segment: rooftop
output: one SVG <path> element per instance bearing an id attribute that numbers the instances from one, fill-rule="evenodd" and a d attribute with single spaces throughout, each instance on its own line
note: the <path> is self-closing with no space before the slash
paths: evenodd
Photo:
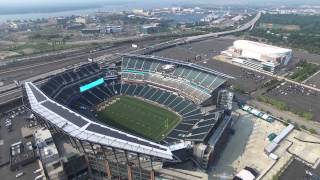
<path id="1" fill-rule="evenodd" d="M 46 139 L 51 139 L 52 137 L 50 131 L 47 129 L 39 129 L 41 130 L 37 130 L 35 133 L 35 135 L 36 141 L 41 142 L 48 140 Z"/>
<path id="2" fill-rule="evenodd" d="M 268 53 L 273 54 L 284 53 L 288 53 L 293 51 L 290 49 L 274 46 L 257 42 L 245 40 L 237 40 L 233 43 L 236 48 L 251 49 L 249 50 L 261 53 Z"/>

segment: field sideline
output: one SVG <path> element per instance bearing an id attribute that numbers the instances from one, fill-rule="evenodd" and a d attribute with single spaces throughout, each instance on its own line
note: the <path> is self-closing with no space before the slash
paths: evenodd
<path id="1" fill-rule="evenodd" d="M 97 113 L 98 119 L 113 127 L 125 130 L 129 132 L 146 138 L 154 141 L 158 142 L 165 138 L 170 131 L 180 122 L 180 117 L 176 114 L 164 108 L 148 102 L 142 100 L 134 97 L 124 96 L 119 96 L 120 100 L 118 100 L 114 103 L 109 106 L 104 110 Z"/>

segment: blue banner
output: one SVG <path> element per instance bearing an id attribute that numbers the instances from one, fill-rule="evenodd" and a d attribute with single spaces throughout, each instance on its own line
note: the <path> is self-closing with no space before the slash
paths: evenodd
<path id="1" fill-rule="evenodd" d="M 101 78 L 97 80 L 85 85 L 80 87 L 80 92 L 83 92 L 95 87 L 104 83 L 104 78 Z"/>

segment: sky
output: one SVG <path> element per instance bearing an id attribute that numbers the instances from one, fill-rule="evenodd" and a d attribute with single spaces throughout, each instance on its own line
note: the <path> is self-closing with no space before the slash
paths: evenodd
<path id="1" fill-rule="evenodd" d="M 239 5 L 290 5 L 297 5 L 320 4 L 320 0 L 0 0 L 0 6 L 5 7 L 15 7 L 19 8 L 35 6 L 35 7 L 42 6 L 53 6 L 76 5 L 93 5 L 91 4 L 100 5 L 112 4 L 127 3 L 125 4 L 132 3 L 142 3 L 144 2 L 150 4 L 154 3 L 157 4 L 166 4 L 170 5 L 175 4 L 181 4 L 185 3 L 190 4 L 190 3 L 197 4 L 197 3 L 202 4 L 207 4 L 228 5 L 232 4 Z"/>
<path id="2" fill-rule="evenodd" d="M 232 7 L 232 5 L 239 6 L 246 6 L 244 7 L 253 6 L 259 7 L 274 6 L 279 7 L 283 5 L 289 5 L 293 6 L 302 5 L 320 5 L 320 0 L 0 0 L 0 22 L 3 22 L 9 19 L 31 19 L 54 16 L 62 16 L 70 14 L 79 14 L 83 13 L 88 14 L 98 10 L 112 11 L 125 10 L 136 8 L 142 8 L 147 9 L 163 7 L 181 6 L 185 5 L 196 6 L 206 5 L 214 7 L 214 5 L 220 6 L 225 5 Z"/>
<path id="3" fill-rule="evenodd" d="M 53 0 L 55 1 L 49 0 L 0 0 L 0 5 L 35 5 L 42 4 L 40 5 L 51 4 L 65 4 L 80 3 L 97 2 L 103 2 L 103 0 Z M 109 0 L 104 0 L 107 2 L 109 2 Z"/>
<path id="4" fill-rule="evenodd" d="M 42 4 L 42 5 L 47 4 L 59 4 L 86 3 L 84 4 L 93 3 L 101 3 L 118 2 L 122 1 L 133 2 L 142 2 L 144 1 L 149 3 L 162 1 L 165 2 L 172 2 L 170 3 L 178 2 L 176 3 L 183 2 L 198 2 L 202 3 L 223 4 L 242 4 L 240 3 L 249 4 L 261 4 L 270 3 L 268 4 L 277 3 L 275 4 L 282 3 L 292 4 L 290 3 L 298 4 L 296 3 L 303 4 L 308 4 L 319 3 L 319 0 L 195 0 L 143 0 L 53 0 L 55 1 L 49 0 L 0 0 L 0 5 L 15 5 L 30 4 L 28 5 L 34 4 L 32 5 L 37 4 L 37 5 Z"/>

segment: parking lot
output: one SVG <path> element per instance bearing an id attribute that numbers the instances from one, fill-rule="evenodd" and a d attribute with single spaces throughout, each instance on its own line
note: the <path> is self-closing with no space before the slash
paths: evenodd
<path id="1" fill-rule="evenodd" d="M 314 177 L 320 177 L 320 168 L 319 164 L 318 167 L 314 168 L 309 166 L 303 162 L 299 160 L 295 159 L 293 159 L 288 166 L 281 175 L 280 174 L 279 180 L 289 180 L 287 179 L 294 180 L 301 180 L 303 179 L 312 180 L 311 176 L 307 174 L 307 171 L 311 172 L 314 176 L 313 180 L 314 178 L 315 180 L 318 179 Z"/>
<path id="2" fill-rule="evenodd" d="M 218 55 L 223 50 L 227 48 L 232 45 L 235 38 L 231 36 L 227 36 L 227 37 L 216 38 L 207 40 L 184 45 L 178 46 L 160 51 L 153 54 L 153 55 L 163 57 L 181 60 L 184 61 L 191 61 L 193 62 L 198 55 L 198 59 L 211 59 L 211 57 Z"/>
<path id="3" fill-rule="evenodd" d="M 29 138 L 27 139 L 23 138 L 23 134 L 27 134 L 24 132 L 32 129 L 29 128 L 30 122 L 25 120 L 30 116 L 30 113 L 21 108 L 9 112 L 8 113 L 4 113 L 0 119 L 0 126 L 1 124 L 0 133 L 0 143 L 1 141 L 0 148 L 0 171 L 1 179 L 9 180 L 12 179 L 16 179 L 16 174 L 23 172 L 25 174 L 20 178 L 25 179 L 33 179 L 38 175 L 31 173 L 35 170 L 39 168 L 38 162 L 36 161 L 32 162 L 32 163 L 25 166 L 21 167 L 16 170 L 12 171 L 10 169 L 10 148 L 11 144 L 21 141 L 22 142 L 33 141 Z M 11 124 L 11 129 L 6 126 L 10 120 Z"/>
<path id="4" fill-rule="evenodd" d="M 294 180 L 299 180 L 304 179 L 306 174 L 305 172 L 307 169 L 311 169 L 309 167 L 300 161 L 294 159 L 289 165 L 284 172 L 280 177 L 279 179 L 282 180 L 289 180 L 287 179 Z"/>
<path id="5" fill-rule="evenodd" d="M 12 171 L 10 170 L 10 166 L 8 165 L 0 167 L 0 171 L 1 179 L 6 180 L 15 180 L 19 179 L 32 180 L 40 174 L 35 174 L 32 172 L 40 168 L 39 167 L 38 161 L 36 161 L 32 163 L 19 169 L 20 170 Z M 17 178 L 16 177 L 17 174 L 22 172 L 24 173 L 21 177 Z"/>
<path id="6" fill-rule="evenodd" d="M 314 117 L 313 119 L 319 121 L 320 119 L 320 113 L 319 109 L 320 105 L 320 93 L 309 89 L 304 88 L 300 86 L 291 84 L 292 83 L 282 83 L 284 84 L 278 86 L 265 94 L 269 97 L 276 99 L 285 103 L 289 108 L 289 109 L 294 111 L 295 112 L 303 112 L 301 111 L 313 113 Z"/>
<path id="7" fill-rule="evenodd" d="M 307 80 L 305 84 L 309 85 L 313 87 L 320 88 L 320 70 L 319 72 L 316 72 L 318 73 L 314 75 L 314 76 Z"/>

